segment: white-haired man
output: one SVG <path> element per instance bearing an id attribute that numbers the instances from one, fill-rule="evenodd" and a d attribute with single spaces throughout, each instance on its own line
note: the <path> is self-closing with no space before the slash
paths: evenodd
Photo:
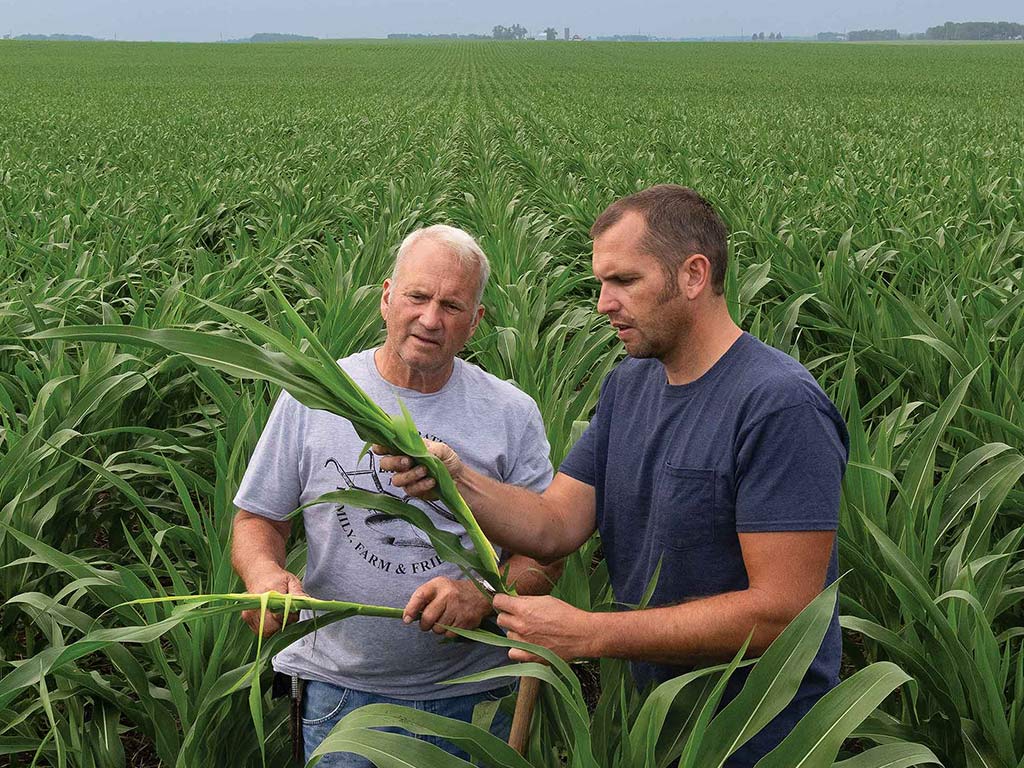
<path id="1" fill-rule="evenodd" d="M 439 682 L 502 665 L 506 660 L 502 650 L 478 644 L 441 643 L 442 625 L 475 628 L 491 611 L 490 601 L 451 564 L 442 560 L 422 533 L 399 519 L 363 509 L 327 504 L 314 505 L 303 512 L 309 558 L 303 583 L 284 568 L 291 510 L 337 488 L 358 488 L 405 497 L 378 468 L 375 456 L 362 454 L 363 444 L 347 421 L 326 412 L 308 409 L 283 392 L 264 430 L 235 500 L 233 564 L 250 592 L 306 593 L 322 598 L 401 606 L 413 595 L 424 605 L 418 630 L 387 619 L 357 617 L 327 626 L 286 649 L 274 659 L 275 670 L 306 680 L 302 709 L 306 759 L 343 715 L 369 702 L 399 703 L 469 721 L 476 703 L 506 694 L 510 686 L 493 681 L 452 687 Z M 457 446 L 465 462 L 491 478 L 541 492 L 552 478 L 548 446 L 537 404 L 516 388 L 455 357 L 477 328 L 485 310 L 480 302 L 489 272 L 487 258 L 469 233 L 437 224 L 410 234 L 399 248 L 392 276 L 384 282 L 380 306 L 387 330 L 384 345 L 343 358 L 339 364 L 384 409 L 397 414 L 401 398 L 425 436 Z M 510 576 L 521 594 L 546 594 L 559 570 L 513 554 L 509 560 Z M 441 504 L 417 502 L 439 527 L 466 535 Z M 335 753 L 320 761 L 323 766 L 369 766 L 357 755 Z M 281 627 L 276 617 L 264 629 L 269 635 Z M 255 631 L 259 620 L 251 612 L 245 618 Z M 507 734 L 507 717 L 494 726 Z"/>

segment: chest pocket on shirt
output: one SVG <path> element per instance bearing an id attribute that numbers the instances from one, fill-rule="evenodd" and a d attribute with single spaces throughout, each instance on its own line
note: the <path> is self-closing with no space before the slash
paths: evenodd
<path id="1" fill-rule="evenodd" d="M 712 543 L 714 534 L 715 469 L 677 468 L 666 462 L 663 466 L 655 488 L 653 515 L 654 519 L 654 528 L 660 544 L 677 551 L 690 549 Z"/>

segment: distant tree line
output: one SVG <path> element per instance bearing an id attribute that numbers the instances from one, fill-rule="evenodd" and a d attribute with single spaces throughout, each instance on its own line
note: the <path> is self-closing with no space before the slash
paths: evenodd
<path id="1" fill-rule="evenodd" d="M 766 39 L 770 41 L 781 40 L 783 39 L 782 33 L 771 33 L 766 37 L 762 31 L 758 33 L 753 33 L 751 39 L 753 41 L 766 40 Z"/>
<path id="2" fill-rule="evenodd" d="M 1005 22 L 947 22 L 943 25 L 928 28 L 925 34 L 925 39 L 936 40 L 1001 40 L 1024 39 L 1024 24 Z"/>
<path id="3" fill-rule="evenodd" d="M 40 34 L 23 34 L 12 37 L 14 40 L 27 41 L 73 41 L 77 42 L 100 41 L 104 39 L 86 35 L 70 34 L 54 34 L 50 35 Z M 8 35 L 4 35 L 5 39 L 12 39 Z"/>
<path id="4" fill-rule="evenodd" d="M 863 30 L 856 30 L 848 32 L 847 39 L 850 41 L 883 41 L 900 40 L 900 33 L 895 29 L 865 29 Z"/>
<path id="5" fill-rule="evenodd" d="M 521 40 L 525 39 L 528 33 L 527 29 L 517 23 L 511 26 L 497 25 L 493 27 L 492 34 L 493 39 L 502 40 Z"/>
<path id="6" fill-rule="evenodd" d="M 850 31 L 846 33 L 828 32 L 818 33 L 816 39 L 823 42 L 831 42 L 847 40 L 852 41 L 928 40 L 1024 40 L 1024 24 L 1005 22 L 947 22 L 943 25 L 929 28 L 924 33 L 900 34 L 896 29 L 867 29 Z"/>
<path id="7" fill-rule="evenodd" d="M 291 42 L 309 42 L 318 40 L 318 37 L 284 33 L 257 33 L 247 38 L 242 38 L 225 40 L 224 43 L 268 43 Z"/>
<path id="8" fill-rule="evenodd" d="M 421 39 L 467 40 L 487 40 L 492 39 L 491 35 L 475 34 L 441 33 L 434 34 L 416 33 L 389 33 L 386 38 L 394 40 Z"/>

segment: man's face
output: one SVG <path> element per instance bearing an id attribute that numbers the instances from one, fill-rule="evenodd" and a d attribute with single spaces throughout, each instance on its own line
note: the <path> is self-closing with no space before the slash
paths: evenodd
<path id="1" fill-rule="evenodd" d="M 394 280 L 385 280 L 381 302 L 381 311 L 387 330 L 386 344 L 411 370 L 427 373 L 446 369 L 474 332 L 483 314 L 483 307 L 475 302 L 480 276 L 476 267 L 467 267 L 443 245 L 425 237 L 412 246 L 401 263 Z"/>
<path id="2" fill-rule="evenodd" d="M 675 284 L 666 284 L 666 273 L 661 263 L 652 256 L 642 252 L 639 245 L 647 227 L 641 214 L 631 211 L 624 214 L 618 222 L 595 239 L 593 249 L 593 271 L 601 286 L 597 307 L 599 313 L 607 315 L 630 356 L 637 358 L 655 358 L 663 360 L 675 350 L 677 341 L 689 324 L 687 299 Z"/>

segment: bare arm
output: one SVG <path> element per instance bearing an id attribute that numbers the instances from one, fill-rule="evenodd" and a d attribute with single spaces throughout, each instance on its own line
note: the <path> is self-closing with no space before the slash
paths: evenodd
<path id="1" fill-rule="evenodd" d="M 516 591 L 520 595 L 545 595 L 550 592 L 561 575 L 564 569 L 564 560 L 560 559 L 545 565 L 534 559 L 523 555 L 514 554 L 510 557 L 506 564 L 508 568 L 508 582 Z"/>
<path id="2" fill-rule="evenodd" d="M 260 593 L 273 590 L 285 594 L 304 594 L 300 580 L 294 575 L 285 570 L 286 546 L 291 529 L 291 521 L 275 521 L 240 509 L 233 520 L 232 539 L 232 565 L 244 583 L 247 592 Z M 268 636 L 278 631 L 282 625 L 281 617 L 275 614 L 268 614 L 264 622 L 263 635 Z M 242 618 L 255 631 L 259 631 L 259 611 L 243 611 Z"/>
<path id="3" fill-rule="evenodd" d="M 504 484 L 476 472 L 463 464 L 456 453 L 444 443 L 426 441 L 430 451 L 444 462 L 484 532 L 492 542 L 545 563 L 551 563 L 573 552 L 586 541 L 595 529 L 596 501 L 593 487 L 558 472 L 548 487 L 541 495 L 517 486 Z M 390 482 L 412 496 L 432 498 L 436 483 L 427 474 L 424 466 L 416 464 L 410 457 L 383 455 L 380 462 L 381 469 L 394 472 Z M 375 452 L 383 453 L 384 449 L 375 445 Z"/>
<path id="4" fill-rule="evenodd" d="M 760 655 L 800 611 L 822 590 L 835 536 L 834 531 L 807 531 L 740 534 L 739 538 L 749 581 L 749 588 L 666 607 L 611 613 L 588 613 L 549 597 L 494 597 L 494 607 L 500 611 L 498 624 L 509 631 L 509 637 L 543 645 L 565 658 L 610 657 L 682 665 L 724 661 L 734 656 L 753 629 L 749 655 Z M 524 660 L 529 655 L 515 649 L 508 654 L 515 660 Z"/>

